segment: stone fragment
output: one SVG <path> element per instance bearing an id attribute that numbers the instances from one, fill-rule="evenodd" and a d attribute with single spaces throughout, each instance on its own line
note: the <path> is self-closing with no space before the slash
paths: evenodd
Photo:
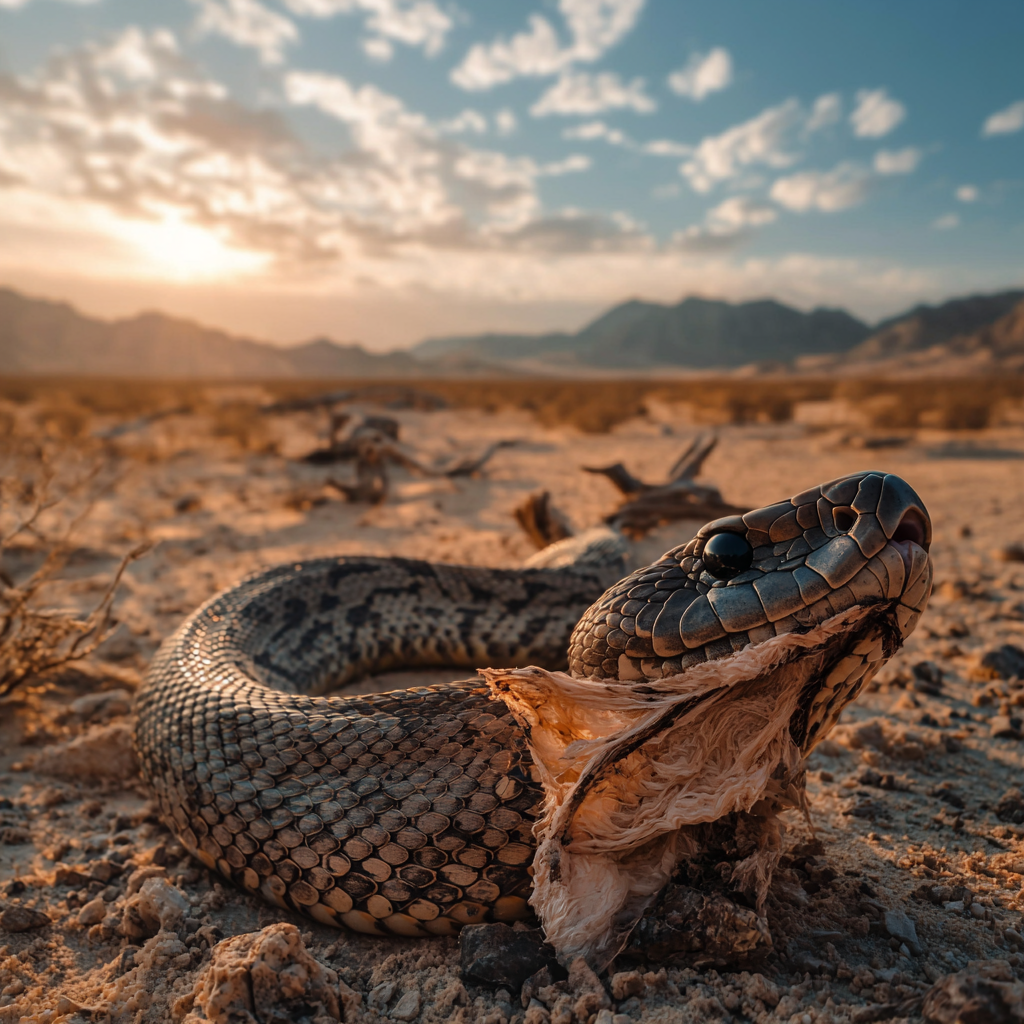
<path id="1" fill-rule="evenodd" d="M 394 996 L 397 986 L 392 980 L 378 985 L 370 991 L 367 1000 L 368 1007 L 381 1012 L 385 1012 L 388 1004 Z"/>
<path id="2" fill-rule="evenodd" d="M 612 976 L 610 985 L 613 998 L 618 1002 L 643 992 L 645 988 L 645 982 L 638 971 L 630 971 L 626 972 L 619 972 Z"/>
<path id="3" fill-rule="evenodd" d="M 147 938 L 155 935 L 162 929 L 175 930 L 189 909 L 189 902 L 184 893 L 164 879 L 156 877 L 144 881 L 139 891 L 128 898 L 125 904 L 121 925 L 122 934 L 129 938 Z"/>
<path id="4" fill-rule="evenodd" d="M 355 1021 L 358 1017 L 363 999 L 362 994 L 349 986 L 345 981 L 339 980 L 338 984 L 340 996 L 342 1016 L 342 1021 Z"/>
<path id="5" fill-rule="evenodd" d="M 518 931 L 503 922 L 464 927 L 460 934 L 460 956 L 462 977 L 495 985 L 503 985 L 518 992 L 525 981 L 541 969 L 556 964 L 554 950 L 545 943 L 539 929 Z"/>
<path id="6" fill-rule="evenodd" d="M 1021 739 L 1022 733 L 1022 718 L 1001 714 L 993 716 L 990 722 L 990 733 L 993 738 Z"/>
<path id="7" fill-rule="evenodd" d="M 126 781 L 136 776 L 139 770 L 133 747 L 134 727 L 132 721 L 124 720 L 107 725 L 94 727 L 68 742 L 53 744 L 45 747 L 28 760 L 30 767 L 41 774 L 72 780 L 101 781 Z"/>
<path id="8" fill-rule="evenodd" d="M 16 904 L 6 907 L 0 915 L 0 931 L 15 933 L 38 929 L 51 923 L 49 916 L 43 912 Z"/>
<path id="9" fill-rule="evenodd" d="M 64 865 L 58 865 L 55 871 L 55 877 L 54 882 L 55 886 L 64 886 L 81 887 L 88 883 L 89 879 L 87 874 L 77 868 Z"/>
<path id="10" fill-rule="evenodd" d="M 421 998 L 419 990 L 415 988 L 405 991 L 396 1004 L 389 1012 L 389 1016 L 393 1019 L 401 1021 L 412 1021 L 419 1015 L 421 1006 Z"/>
<path id="11" fill-rule="evenodd" d="M 133 895 L 139 891 L 146 880 L 150 878 L 167 878 L 167 873 L 166 868 L 154 864 L 150 864 L 139 868 L 132 872 L 127 881 L 127 895 Z"/>
<path id="12" fill-rule="evenodd" d="M 901 908 L 886 910 L 883 916 L 883 924 L 890 937 L 895 938 L 906 945 L 916 955 L 920 955 L 922 948 L 917 935 L 914 921 Z"/>
<path id="13" fill-rule="evenodd" d="M 766 920 L 753 911 L 719 895 L 708 895 L 682 885 L 670 884 L 664 888 L 658 898 L 634 929 L 627 947 L 631 955 L 638 955 L 649 961 L 658 961 L 689 954 L 695 963 L 713 963 L 719 966 L 743 959 L 758 949 L 766 951 L 772 949 L 772 941 Z"/>
<path id="14" fill-rule="evenodd" d="M 1010 788 L 999 800 L 994 808 L 995 814 L 1001 821 L 1019 824 L 1024 823 L 1024 794 L 1018 788 Z"/>
<path id="15" fill-rule="evenodd" d="M 100 923 L 106 915 L 106 904 L 102 897 L 98 896 L 81 907 L 77 916 L 78 923 L 84 926 L 89 926 Z"/>
<path id="16" fill-rule="evenodd" d="M 611 1000 L 598 977 L 583 957 L 577 957 L 569 966 L 568 983 L 570 991 L 575 998 L 573 1005 L 573 1012 L 577 1020 L 587 1021 L 601 1010 L 611 1008 Z"/>
<path id="17" fill-rule="evenodd" d="M 339 982 L 335 972 L 317 961 L 307 952 L 297 928 L 290 923 L 277 923 L 259 931 L 226 939 L 214 948 L 211 960 L 199 976 L 190 996 L 180 1002 L 175 1010 L 188 1012 L 181 1024 L 289 1024 L 295 1021 L 307 1020 L 321 1024 L 340 1021 L 340 1008 L 337 994 Z"/>
<path id="18" fill-rule="evenodd" d="M 95 721 L 126 714 L 131 710 L 132 695 L 129 691 L 122 689 L 117 689 L 97 693 L 87 694 L 73 701 L 69 706 L 70 713 L 85 721 Z"/>
<path id="19" fill-rule="evenodd" d="M 1015 980 L 1007 962 L 1002 960 L 971 962 L 967 969 L 940 978 L 925 995 L 921 1011 L 925 1020 L 939 1024 L 1021 1024 L 1024 1020 L 1024 983 Z"/>
<path id="20" fill-rule="evenodd" d="M 997 648 L 992 649 L 984 653 L 980 659 L 978 675 L 988 679 L 997 679 L 1024 678 L 1024 649 L 1011 644 L 1005 644 Z"/>

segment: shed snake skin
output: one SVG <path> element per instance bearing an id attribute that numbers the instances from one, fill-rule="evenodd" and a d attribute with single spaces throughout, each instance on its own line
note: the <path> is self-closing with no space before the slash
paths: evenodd
<path id="1" fill-rule="evenodd" d="M 676 674 L 786 632 L 801 632 L 855 606 L 871 606 L 870 628 L 841 636 L 803 692 L 789 731 L 806 754 L 836 722 L 840 713 L 916 625 L 931 592 L 930 519 L 917 494 L 898 476 L 871 471 L 841 478 L 764 508 L 707 524 L 689 541 L 609 587 L 599 567 L 502 570 L 350 555 L 286 565 L 254 575 L 205 603 L 162 645 L 139 692 L 136 745 L 144 777 L 172 830 L 191 854 L 250 893 L 323 922 L 373 934 L 454 934 L 462 925 L 528 917 L 535 822 L 543 795 L 522 728 L 479 679 L 367 696 L 331 695 L 329 691 L 355 678 L 399 667 L 540 665 L 583 678 L 653 679 Z"/>

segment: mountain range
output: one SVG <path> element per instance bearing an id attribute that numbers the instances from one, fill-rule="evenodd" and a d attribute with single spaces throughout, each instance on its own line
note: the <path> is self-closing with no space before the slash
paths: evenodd
<path id="1" fill-rule="evenodd" d="M 156 312 L 110 321 L 85 316 L 67 304 L 29 297 L 0 287 L 0 373 L 221 379 L 316 378 L 401 378 L 506 374 L 573 375 L 719 369 L 727 371 L 858 373 L 877 372 L 1024 372 L 1024 290 L 954 299 L 935 306 L 922 305 L 872 327 L 842 310 L 821 308 L 806 313 L 773 300 L 736 303 L 690 297 L 675 305 L 630 300 L 614 307 L 575 333 L 493 334 L 427 339 L 408 352 L 372 353 L 357 343 L 340 344 L 322 337 L 290 348 L 245 338 Z"/>
<path id="2" fill-rule="evenodd" d="M 423 360 L 468 358 L 544 370 L 599 368 L 647 370 L 657 367 L 730 368 L 761 364 L 765 370 L 778 370 L 812 356 L 814 368 L 854 368 L 951 345 L 951 353 L 963 354 L 963 340 L 996 323 L 1024 302 L 1024 290 L 954 299 L 936 306 L 922 305 L 872 327 L 842 310 L 821 308 L 805 313 L 770 299 L 736 304 L 690 296 L 675 306 L 632 300 L 616 306 L 574 334 L 556 333 L 538 335 L 494 334 L 428 339 L 414 348 L 412 353 Z"/>

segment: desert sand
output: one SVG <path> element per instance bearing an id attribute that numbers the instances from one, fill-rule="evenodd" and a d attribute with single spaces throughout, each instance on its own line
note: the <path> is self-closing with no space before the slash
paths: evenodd
<path id="1" fill-rule="evenodd" d="M 578 530 L 598 523 L 619 501 L 612 484 L 579 468 L 621 461 L 643 479 L 658 480 L 698 430 L 666 414 L 630 419 L 605 435 L 540 425 L 524 412 L 395 411 L 405 442 L 427 464 L 474 455 L 492 440 L 515 438 L 475 479 L 425 478 L 396 469 L 390 499 L 376 507 L 348 504 L 324 480 L 345 477 L 347 467 L 313 467 L 294 460 L 323 441 L 324 421 L 313 412 L 269 418 L 246 436 L 218 436 L 203 415 L 176 415 L 105 442 L 94 437 L 116 420 L 94 415 L 61 428 L 38 402 L 2 406 L 11 452 L 32 436 L 44 437 L 64 475 L 101 463 L 95 497 L 73 529 L 71 556 L 45 594 L 55 605 L 86 608 L 98 599 L 123 553 L 146 541 L 152 547 L 126 570 L 114 607 L 120 628 L 88 660 L 23 684 L 0 703 L 0 912 L 0 1024 L 68 1021 L 157 1022 L 181 1020 L 215 943 L 280 921 L 296 924 L 309 953 L 344 981 L 346 1020 L 571 1024 L 575 997 L 565 984 L 541 991 L 528 1011 L 517 993 L 460 979 L 458 940 L 373 938 L 331 930 L 246 896 L 186 857 L 147 801 L 131 752 L 131 697 L 159 643 L 203 600 L 256 568 L 340 552 L 397 555 L 494 566 L 516 566 L 535 550 L 511 514 L 526 495 L 546 489 Z M 769 424 L 725 427 L 703 473 L 734 504 L 755 508 L 848 472 L 873 468 L 901 474 L 917 489 L 933 514 L 936 593 L 914 636 L 808 763 L 809 820 L 787 813 L 789 855 L 778 875 L 769 914 L 777 949 L 767 962 L 743 973 L 646 964 L 612 984 L 604 1006 L 581 1023 L 728 1020 L 817 1022 L 920 1019 L 920 996 L 939 978 L 981 960 L 1007 985 L 1024 970 L 1024 797 L 1007 793 L 1022 783 L 1024 666 L 990 655 L 1004 645 L 1024 646 L 1024 561 L 1012 560 L 1024 537 L 1024 433 L 1019 426 L 962 433 L 918 430 L 897 445 L 870 449 L 842 429 Z M 177 929 L 124 928 L 125 910 L 150 878 L 164 879 L 185 923 Z M 41 563 L 48 537 L 62 529 L 71 504 L 52 510 L 4 553 L 3 569 L 17 583 Z M 691 535 L 697 522 L 665 525 L 633 546 L 632 561 L 640 566 Z M 381 676 L 362 685 L 380 690 L 459 677 L 461 672 Z M 4 475 L 35 472 L 25 449 L 7 457 Z M 258 392 L 221 392 L 225 399 L 259 402 Z"/>

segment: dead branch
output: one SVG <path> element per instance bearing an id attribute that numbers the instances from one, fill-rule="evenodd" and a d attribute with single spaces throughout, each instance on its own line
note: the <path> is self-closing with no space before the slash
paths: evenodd
<path id="1" fill-rule="evenodd" d="M 717 438 L 713 433 L 696 437 L 670 468 L 667 482 L 661 485 L 649 484 L 634 476 L 620 463 L 605 467 L 582 467 L 585 471 L 606 476 L 626 498 L 619 507 L 605 518 L 605 522 L 638 539 L 657 526 L 680 519 L 712 520 L 726 515 L 741 514 L 749 510 L 726 503 L 717 487 L 694 483 L 704 463 L 717 444 Z"/>
<path id="2" fill-rule="evenodd" d="M 481 455 L 476 458 L 463 460 L 447 468 L 439 470 L 441 474 L 451 478 L 471 476 L 479 472 L 497 451 L 517 445 L 518 441 L 514 439 L 504 439 L 490 444 Z"/>
<path id="3" fill-rule="evenodd" d="M 572 536 L 572 531 L 565 515 L 552 504 L 550 492 L 544 491 L 529 496 L 521 505 L 514 509 L 514 515 L 518 523 L 538 548 L 543 549 L 549 545 Z"/>

